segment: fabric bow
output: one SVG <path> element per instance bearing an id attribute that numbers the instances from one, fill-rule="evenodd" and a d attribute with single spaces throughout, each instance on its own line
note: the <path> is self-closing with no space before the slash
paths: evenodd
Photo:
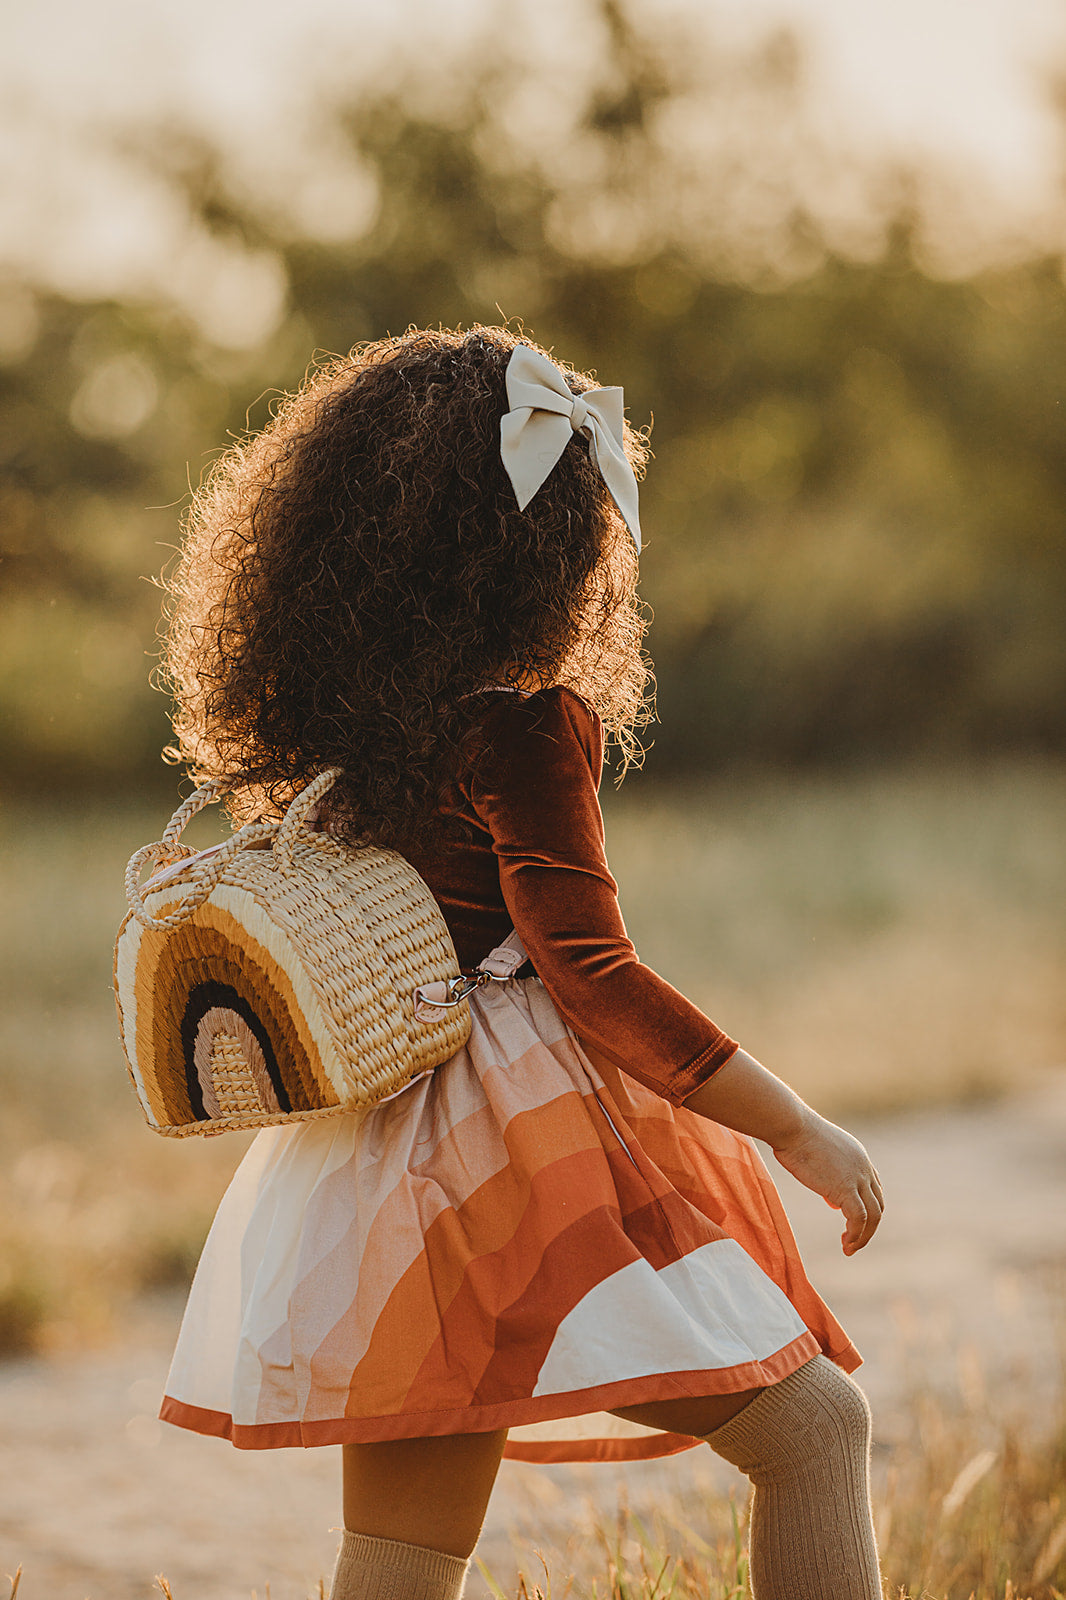
<path id="1" fill-rule="evenodd" d="M 515 346 L 506 370 L 506 387 L 510 410 L 501 418 L 501 456 L 521 509 L 525 508 L 543 485 L 560 458 L 573 431 L 588 435 L 592 456 L 640 552 L 641 545 L 637 481 L 623 448 L 624 428 L 623 390 L 619 387 L 596 388 L 579 395 L 572 394 L 561 371 L 546 356 L 526 345 Z"/>

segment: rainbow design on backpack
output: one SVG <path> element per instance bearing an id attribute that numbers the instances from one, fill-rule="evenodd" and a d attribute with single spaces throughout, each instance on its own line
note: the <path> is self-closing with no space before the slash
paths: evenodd
<path id="1" fill-rule="evenodd" d="M 228 1124 L 230 1118 L 272 1120 L 280 1114 L 340 1107 L 341 1099 L 317 1040 L 329 1039 L 320 1009 L 292 942 L 282 937 L 248 892 L 229 886 L 220 888 L 177 929 L 146 929 L 131 918 L 125 923 L 116 954 L 116 986 L 131 1077 L 149 1123 L 161 1130 L 201 1122 Z"/>

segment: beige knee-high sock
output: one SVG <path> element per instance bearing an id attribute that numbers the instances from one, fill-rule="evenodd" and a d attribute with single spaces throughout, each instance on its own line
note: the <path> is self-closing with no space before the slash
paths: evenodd
<path id="1" fill-rule="evenodd" d="M 461 1600 L 470 1561 L 449 1554 L 396 1541 L 353 1533 L 345 1530 L 330 1593 L 330 1600 Z"/>
<path id="2" fill-rule="evenodd" d="M 753 1600 L 883 1600 L 869 1496 L 870 1413 L 865 1397 L 855 1383 L 824 1357 L 817 1357 L 787 1378 L 765 1390 L 726 1425 L 705 1437 L 713 1450 L 745 1473 L 754 1485 L 750 1529 L 750 1577 Z"/>

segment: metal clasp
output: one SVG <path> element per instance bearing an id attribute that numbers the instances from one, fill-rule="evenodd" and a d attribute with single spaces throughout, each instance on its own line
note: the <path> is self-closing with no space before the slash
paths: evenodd
<path id="1" fill-rule="evenodd" d="M 456 1007 L 471 994 L 491 980 L 490 974 L 482 972 L 472 975 L 461 974 L 445 983 L 445 988 L 448 998 L 444 1000 L 435 1000 L 430 998 L 423 988 L 418 991 L 419 1004 L 437 1009 L 450 1009 Z"/>

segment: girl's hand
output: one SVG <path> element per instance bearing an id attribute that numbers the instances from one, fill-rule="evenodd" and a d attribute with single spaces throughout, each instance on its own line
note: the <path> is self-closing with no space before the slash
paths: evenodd
<path id="1" fill-rule="evenodd" d="M 796 1179 L 843 1213 L 846 1224 L 842 1237 L 843 1253 L 849 1257 L 867 1244 L 879 1225 L 884 1209 L 883 1193 L 879 1177 L 863 1145 L 849 1133 L 807 1108 L 807 1114 L 797 1130 L 771 1146 L 776 1158 Z"/>
<path id="2" fill-rule="evenodd" d="M 741 1048 L 718 1071 L 687 1098 L 684 1105 L 698 1114 L 768 1143 L 779 1161 L 793 1176 L 844 1214 L 846 1225 L 842 1238 L 844 1254 L 850 1256 L 869 1242 L 881 1219 L 884 1203 L 880 1180 L 863 1146 L 849 1134 L 820 1116 L 789 1088 Z"/>

